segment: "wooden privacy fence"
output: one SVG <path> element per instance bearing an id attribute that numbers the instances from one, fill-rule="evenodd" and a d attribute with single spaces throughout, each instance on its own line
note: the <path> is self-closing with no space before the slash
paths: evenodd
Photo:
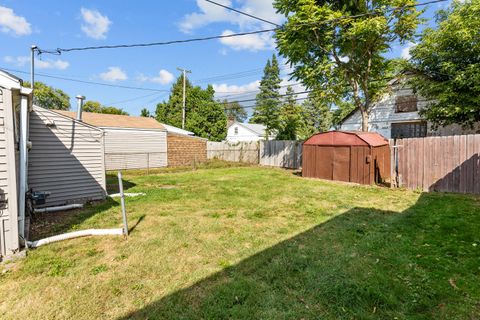
<path id="1" fill-rule="evenodd" d="M 207 142 L 207 158 L 212 159 L 217 158 L 225 161 L 240 162 L 295 169 L 300 168 L 301 164 L 302 146 L 301 141 L 282 141 L 273 140 L 269 141 L 249 142 L 228 143 L 230 142 Z"/>
<path id="2" fill-rule="evenodd" d="M 399 186 L 411 189 L 419 189 L 425 191 L 433 191 L 480 194 L 480 135 L 463 135 L 439 137 L 415 138 L 397 140 L 396 145 L 392 140 L 392 177 L 396 177 L 394 183 Z"/>

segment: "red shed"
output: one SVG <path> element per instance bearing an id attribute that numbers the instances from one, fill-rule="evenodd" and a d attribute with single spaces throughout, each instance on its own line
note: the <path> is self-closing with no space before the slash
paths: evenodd
<path id="1" fill-rule="evenodd" d="M 377 133 L 369 132 L 357 132 L 333 131 L 312 135 L 303 145 L 303 169 L 302 176 L 308 177 L 351 182 L 363 184 L 372 184 L 386 181 L 390 179 L 390 149 L 388 140 Z"/>

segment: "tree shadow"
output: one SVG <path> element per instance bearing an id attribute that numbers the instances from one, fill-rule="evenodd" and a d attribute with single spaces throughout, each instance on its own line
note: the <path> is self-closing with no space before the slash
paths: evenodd
<path id="1" fill-rule="evenodd" d="M 341 215 L 271 247 L 204 279 L 185 289 L 181 289 L 120 319 L 367 319 L 420 318 L 424 319 L 461 318 L 476 306 L 473 298 L 467 308 L 464 303 L 469 281 L 474 281 L 476 272 L 472 269 L 478 256 L 470 244 L 475 238 L 480 224 L 478 215 L 472 215 L 475 199 L 465 197 L 462 210 L 452 195 L 423 194 L 415 205 L 403 212 L 384 211 L 371 208 L 354 208 Z M 461 294 L 451 285 L 452 281 L 465 284 Z M 468 311 L 461 314 L 455 308 L 460 306 Z M 468 242 L 470 246 L 458 247 L 461 242 Z M 476 316 L 480 316 L 477 306 Z"/>
<path id="2" fill-rule="evenodd" d="M 480 194 L 480 154 L 477 153 L 472 156 L 447 174 L 428 187 L 429 191 L 465 193 L 476 194 Z"/>

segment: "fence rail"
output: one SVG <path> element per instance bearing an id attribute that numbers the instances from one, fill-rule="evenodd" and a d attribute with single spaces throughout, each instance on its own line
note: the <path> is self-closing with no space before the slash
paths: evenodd
<path id="1" fill-rule="evenodd" d="M 166 167 L 167 165 L 167 152 L 158 152 L 154 153 L 105 153 L 105 170 L 117 170 L 140 169 L 146 169 Z"/>
<path id="2" fill-rule="evenodd" d="M 299 141 L 282 141 L 273 140 L 269 141 L 249 142 L 228 143 L 230 142 L 207 142 L 207 155 L 208 159 L 212 159 L 217 158 L 225 161 L 249 163 L 286 168 L 297 169 L 301 167 L 302 143 Z"/>
<path id="3" fill-rule="evenodd" d="M 424 191 L 433 191 L 480 194 L 480 135 L 458 135 L 453 136 L 418 138 L 405 139 L 397 140 L 396 145 L 392 144 L 392 168 L 396 168 L 392 177 L 396 177 L 397 186 L 413 189 L 420 189 Z"/>

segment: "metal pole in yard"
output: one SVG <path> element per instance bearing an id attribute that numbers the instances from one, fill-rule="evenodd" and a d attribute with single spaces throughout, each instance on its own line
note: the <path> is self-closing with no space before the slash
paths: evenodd
<path id="1" fill-rule="evenodd" d="M 128 228 L 127 218 L 126 214 L 125 197 L 123 188 L 123 184 L 122 175 L 121 171 L 118 171 L 118 175 L 119 191 L 121 199 L 122 212 L 124 235 L 127 236 L 129 231 Z"/>

